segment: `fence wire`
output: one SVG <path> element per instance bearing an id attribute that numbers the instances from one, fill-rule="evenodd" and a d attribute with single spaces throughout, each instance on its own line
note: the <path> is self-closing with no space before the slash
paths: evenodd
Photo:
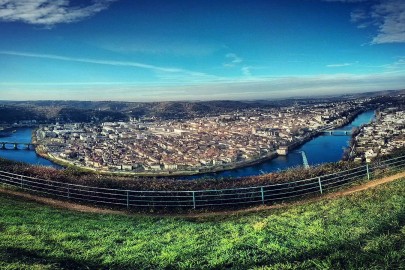
<path id="1" fill-rule="evenodd" d="M 354 168 L 312 178 L 290 182 L 265 185 L 261 186 L 214 190 L 174 191 L 144 191 L 102 188 L 61 182 L 20 175 L 0 170 L 0 183 L 27 191 L 66 199 L 75 202 L 86 202 L 108 206 L 131 208 L 183 208 L 194 209 L 265 204 L 275 203 L 309 195 L 318 194 L 347 185 L 361 179 L 369 179 L 377 173 L 386 170 L 399 170 L 405 166 L 405 155 L 395 158 L 362 165 Z"/>

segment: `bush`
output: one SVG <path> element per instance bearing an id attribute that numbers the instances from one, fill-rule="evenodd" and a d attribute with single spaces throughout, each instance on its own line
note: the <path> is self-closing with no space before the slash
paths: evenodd
<path id="1" fill-rule="evenodd" d="M 24 163 L 11 161 L 0 158 L 0 170 L 53 181 L 84 185 L 108 188 L 139 190 L 193 190 L 218 189 L 258 186 L 295 181 L 334 173 L 336 172 L 358 167 L 358 163 L 346 161 L 341 161 L 333 163 L 328 163 L 316 166 L 306 169 L 301 167 L 293 168 L 277 173 L 272 173 L 256 176 L 237 178 L 233 178 L 186 180 L 181 180 L 173 178 L 131 177 L 105 175 L 94 172 L 86 172 L 76 167 L 70 167 L 61 170 L 48 167 L 28 165 Z M 380 160 L 405 155 L 405 146 L 390 155 L 380 158 Z"/>

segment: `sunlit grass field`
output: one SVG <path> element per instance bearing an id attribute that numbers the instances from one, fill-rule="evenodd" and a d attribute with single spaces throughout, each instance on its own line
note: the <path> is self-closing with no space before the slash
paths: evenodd
<path id="1" fill-rule="evenodd" d="M 182 218 L 118 215 L 88 214 L 56 209 L 6 195 L 0 195 L 0 269 L 264 269 L 405 269 L 405 178 L 394 182 L 342 198 L 306 203 L 281 209 L 248 214 L 205 218 Z"/>

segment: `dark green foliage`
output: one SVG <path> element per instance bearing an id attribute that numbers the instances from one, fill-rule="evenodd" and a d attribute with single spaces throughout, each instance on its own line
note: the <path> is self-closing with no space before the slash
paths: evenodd
<path id="1" fill-rule="evenodd" d="M 99 121 L 103 122 L 114 121 L 127 121 L 128 117 L 123 113 L 111 111 L 100 111 L 90 110 L 71 108 L 64 108 L 60 110 L 58 117 L 59 120 L 67 122 L 74 122 L 85 123 L 93 121 L 97 122 Z"/>
<path id="2" fill-rule="evenodd" d="M 195 190 L 220 189 L 259 186 L 277 183 L 282 183 L 317 177 L 357 167 L 362 164 L 346 161 L 324 164 L 306 169 L 301 167 L 293 168 L 281 172 L 249 177 L 224 179 L 179 180 L 174 178 L 164 177 L 159 178 L 153 177 L 138 177 L 109 175 L 101 174 L 73 166 L 69 166 L 63 170 L 39 166 L 34 166 L 18 162 L 11 161 L 0 158 L 0 170 L 54 181 L 92 186 L 108 188 L 142 190 Z M 405 155 L 405 147 L 395 151 L 390 155 L 379 158 L 376 162 L 382 160 Z M 373 171 L 374 176 L 386 173 L 385 170 Z"/>
<path id="3" fill-rule="evenodd" d="M 35 119 L 39 121 L 43 120 L 46 118 L 31 109 L 32 108 L 26 107 L 2 106 L 0 106 L 0 123 L 14 123 L 19 121 L 20 120 L 31 120 Z"/>
<path id="4" fill-rule="evenodd" d="M 180 180 L 167 177 L 158 178 L 148 177 L 130 177 L 105 175 L 83 170 L 77 167 L 69 167 L 64 170 L 59 170 L 51 168 L 38 166 L 33 166 L 21 163 L 5 160 L 0 158 L 0 170 L 11 172 L 18 174 L 56 181 L 109 188 L 118 188 L 137 190 L 194 190 L 217 189 L 257 186 L 288 182 L 316 177 L 360 166 L 360 164 L 346 161 L 325 164 L 307 169 L 301 167 L 293 168 L 281 172 L 249 177 L 225 179 Z"/>

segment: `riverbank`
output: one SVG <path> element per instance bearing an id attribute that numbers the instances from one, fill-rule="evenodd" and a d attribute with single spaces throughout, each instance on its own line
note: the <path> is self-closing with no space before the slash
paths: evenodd
<path id="1" fill-rule="evenodd" d="M 296 141 L 289 145 L 287 145 L 288 149 L 288 151 L 292 151 L 297 149 L 306 143 L 324 134 L 324 129 L 323 129 L 311 132 L 305 136 L 301 139 Z M 350 125 L 356 118 L 357 117 L 363 113 L 367 112 L 369 110 L 358 110 L 350 115 L 344 120 L 339 124 L 333 125 L 335 126 L 328 127 L 328 129 L 333 130 Z"/>
<path id="2" fill-rule="evenodd" d="M 289 168 L 302 166 L 302 156 L 297 152 L 302 151 L 306 153 L 310 165 L 313 165 L 328 162 L 335 162 L 341 160 L 343 155 L 342 148 L 347 148 L 349 136 L 323 136 L 323 131 L 319 130 L 308 134 L 300 139 L 289 145 L 289 154 L 286 156 L 279 156 L 274 151 L 256 159 L 235 163 L 231 163 L 215 167 L 204 169 L 188 171 L 162 171 L 158 172 L 148 171 L 137 172 L 125 171 L 109 171 L 107 170 L 99 171 L 95 168 L 78 166 L 72 162 L 48 155 L 41 146 L 36 147 L 36 152 L 32 151 L 23 153 L 19 151 L 0 151 L 0 156 L 7 158 L 16 157 L 11 159 L 30 163 L 38 165 L 52 166 L 58 168 L 65 167 L 72 167 L 76 170 L 106 175 L 136 177 L 141 177 L 174 178 L 188 180 L 202 178 L 235 178 L 262 175 L 263 174 L 287 169 Z M 374 114 L 371 110 L 364 109 L 355 111 L 337 125 L 328 127 L 330 129 L 350 125 L 354 127 L 351 123 L 357 118 L 355 126 L 367 123 Z M 36 142 L 35 130 L 31 129 L 18 129 L 17 133 L 12 136 L 9 140 Z"/>
<path id="3" fill-rule="evenodd" d="M 193 176 L 208 173 L 213 173 L 231 170 L 259 164 L 263 162 L 271 160 L 278 156 L 277 152 L 273 152 L 265 156 L 261 157 L 257 159 L 244 161 L 236 163 L 229 164 L 228 166 L 223 166 L 214 168 L 210 168 L 205 170 L 199 169 L 200 170 L 178 171 L 149 172 L 116 171 L 100 170 L 95 168 L 84 166 L 79 166 L 67 160 L 60 158 L 48 153 L 41 151 L 37 150 L 43 146 L 38 146 L 36 149 L 38 155 L 54 163 L 66 168 L 69 167 L 73 167 L 80 171 L 89 171 L 100 174 L 107 175 L 131 176 L 140 177 L 170 177 Z"/>
<path id="4" fill-rule="evenodd" d="M 0 131 L 0 138 L 12 136 L 11 135 L 16 132 L 16 130 L 14 128 L 10 127 L 6 128 L 2 128 Z"/>
<path id="5" fill-rule="evenodd" d="M 168 191 L 174 190 L 179 191 L 225 189 L 240 188 L 256 186 L 263 186 L 271 184 L 277 184 L 312 178 L 318 176 L 323 176 L 332 174 L 338 171 L 344 171 L 358 166 L 358 164 L 351 162 L 340 162 L 323 164 L 306 169 L 302 167 L 298 167 L 276 173 L 271 173 L 245 177 L 231 178 L 208 177 L 200 180 L 196 179 L 189 179 L 192 181 L 180 181 L 175 177 L 169 178 L 147 177 L 125 177 L 125 175 L 115 174 L 106 175 L 95 172 L 83 172 L 70 169 L 64 170 L 59 170 L 52 168 L 40 166 L 27 166 L 26 164 L 2 159 L 0 157 L 0 166 L 1 170 L 6 172 L 58 182 L 66 184 L 73 184 L 96 187 L 105 188 L 129 190 Z M 400 155 L 404 155 L 401 151 Z"/>
<path id="6" fill-rule="evenodd" d="M 74 167 L 79 170 L 90 171 L 106 175 L 134 176 L 137 177 L 171 177 L 194 176 L 224 172 L 243 168 L 260 164 L 264 162 L 268 162 L 280 156 L 275 151 L 255 159 L 241 161 L 239 162 L 235 162 L 224 165 L 214 167 L 204 168 L 194 170 L 164 171 L 159 172 L 157 171 L 149 172 L 145 171 L 141 172 L 123 171 L 99 170 L 100 169 L 75 164 L 68 160 L 60 158 L 50 154 L 43 150 L 39 151 L 43 147 L 39 146 L 35 149 L 38 155 L 54 163 L 64 167 Z M 291 145 L 287 145 L 288 151 L 292 151 L 296 149 L 315 138 L 322 135 L 324 131 L 315 131 L 308 134 L 302 138 L 293 142 Z M 354 119 L 360 112 L 350 118 Z M 334 128 L 338 128 L 343 125 L 339 125 Z"/>
<path id="7" fill-rule="evenodd" d="M 280 156 L 274 151 L 263 156 L 253 159 L 230 163 L 218 166 L 214 166 L 205 168 L 201 168 L 193 170 L 161 171 L 140 171 L 142 172 L 119 170 L 110 170 L 94 168 L 75 164 L 75 163 L 65 159 L 48 154 L 42 147 L 37 147 L 36 152 L 42 157 L 64 167 L 74 167 L 78 170 L 89 171 L 105 175 L 114 175 L 136 177 L 204 177 L 204 175 L 211 176 L 222 173 L 259 165 L 266 162 L 270 162 Z M 308 142 L 322 135 L 325 128 L 308 133 L 303 137 L 286 146 L 289 152 L 291 152 Z M 350 124 L 354 119 L 366 110 L 357 110 L 348 116 L 338 124 L 332 126 L 328 126 L 327 129 L 336 129 Z M 298 165 L 302 165 L 302 161 Z M 260 174 L 264 173 L 262 170 Z"/>

